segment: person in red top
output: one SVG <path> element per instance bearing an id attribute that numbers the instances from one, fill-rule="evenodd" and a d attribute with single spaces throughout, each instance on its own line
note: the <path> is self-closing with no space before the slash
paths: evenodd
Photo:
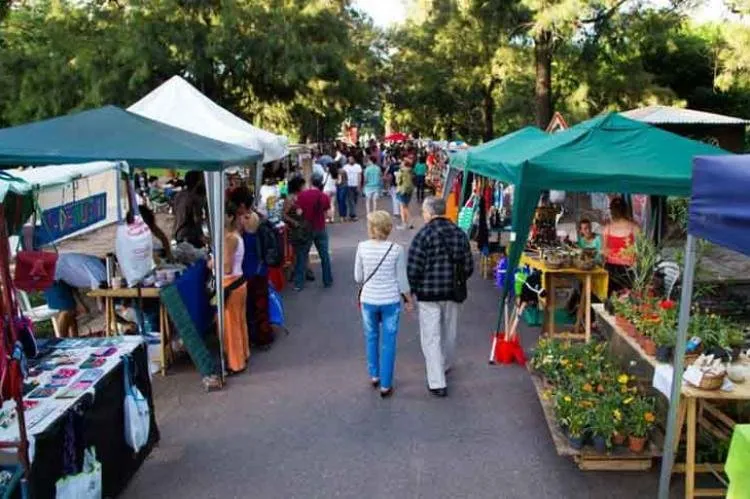
<path id="1" fill-rule="evenodd" d="M 297 194 L 296 205 L 302 212 L 302 216 L 308 223 L 312 230 L 312 237 L 309 243 L 300 247 L 296 256 L 295 279 L 295 289 L 301 290 L 305 281 L 305 269 L 311 247 L 314 243 L 320 257 L 324 287 L 331 287 L 333 281 L 329 249 L 329 239 L 326 228 L 326 214 L 330 208 L 331 204 L 329 197 L 322 192 L 323 185 L 322 178 L 314 174 L 311 187 Z"/>
<path id="2" fill-rule="evenodd" d="M 617 293 L 625 289 L 630 289 L 632 285 L 631 269 L 635 262 L 636 256 L 633 249 L 636 237 L 640 230 L 639 226 L 631 220 L 624 200 L 620 197 L 615 197 L 610 204 L 611 221 L 604 228 L 602 236 L 602 253 L 605 259 L 605 266 L 609 274 L 609 293 Z"/>

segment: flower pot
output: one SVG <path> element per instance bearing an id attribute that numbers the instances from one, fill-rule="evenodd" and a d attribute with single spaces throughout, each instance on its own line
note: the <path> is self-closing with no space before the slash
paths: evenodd
<path id="1" fill-rule="evenodd" d="M 637 330 L 634 324 L 633 324 L 628 321 L 622 328 L 625 332 L 628 335 L 633 337 L 637 335 Z"/>
<path id="2" fill-rule="evenodd" d="M 596 452 L 602 454 L 606 453 L 607 449 L 607 439 L 603 436 L 599 435 L 595 435 L 592 440 L 593 446 Z"/>
<path id="3" fill-rule="evenodd" d="M 625 435 L 618 432 L 614 432 L 612 436 L 612 444 L 620 446 L 625 444 L 626 437 Z"/>
<path id="4" fill-rule="evenodd" d="M 584 444 L 584 439 L 583 435 L 578 436 L 576 437 L 569 435 L 568 434 L 568 439 L 570 444 L 572 448 L 578 450 L 582 449 L 582 448 Z"/>
<path id="5" fill-rule="evenodd" d="M 646 437 L 636 437 L 632 435 L 628 437 L 628 446 L 629 450 L 635 453 L 640 453 L 644 450 L 647 439 Z"/>
<path id="6" fill-rule="evenodd" d="M 656 359 L 660 362 L 667 363 L 671 362 L 673 353 L 673 346 L 659 345 L 661 346 L 657 346 L 656 355 Z"/>
<path id="7" fill-rule="evenodd" d="M 642 346 L 646 354 L 650 356 L 655 356 L 657 351 L 657 347 L 655 342 L 650 338 L 645 338 L 643 342 Z"/>

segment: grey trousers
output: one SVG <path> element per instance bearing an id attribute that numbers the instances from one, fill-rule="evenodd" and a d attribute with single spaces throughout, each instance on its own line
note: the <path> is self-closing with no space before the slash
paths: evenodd
<path id="1" fill-rule="evenodd" d="M 443 301 L 439 302 L 418 302 L 421 347 L 425 358 L 427 379 L 429 388 L 433 389 L 446 387 L 445 373 L 451 366 L 454 358 L 460 308 L 460 304 L 452 301 Z"/>

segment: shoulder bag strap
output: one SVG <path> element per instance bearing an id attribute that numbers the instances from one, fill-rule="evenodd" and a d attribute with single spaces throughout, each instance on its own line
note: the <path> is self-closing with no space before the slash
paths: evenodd
<path id="1" fill-rule="evenodd" d="M 365 280 L 362 285 L 363 288 L 365 284 L 366 284 L 372 279 L 384 262 L 394 245 L 392 242 L 388 249 L 375 268 L 371 273 Z"/>

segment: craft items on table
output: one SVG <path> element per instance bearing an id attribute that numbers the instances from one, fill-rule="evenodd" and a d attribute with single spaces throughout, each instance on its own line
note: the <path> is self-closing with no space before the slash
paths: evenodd
<path id="1" fill-rule="evenodd" d="M 73 338 L 49 342 L 41 345 L 49 351 L 42 357 L 29 360 L 29 375 L 24 384 L 24 407 L 26 411 L 26 427 L 31 439 L 31 455 L 33 460 L 34 436 L 43 432 L 75 405 L 87 393 L 94 393 L 96 383 L 121 363 L 121 356 L 131 354 L 144 340 L 138 336 L 123 336 L 121 337 L 82 339 Z M 13 400 L 7 400 L 0 408 L 0 440 L 11 441 L 18 438 L 18 428 L 15 417 L 14 404 Z"/>

